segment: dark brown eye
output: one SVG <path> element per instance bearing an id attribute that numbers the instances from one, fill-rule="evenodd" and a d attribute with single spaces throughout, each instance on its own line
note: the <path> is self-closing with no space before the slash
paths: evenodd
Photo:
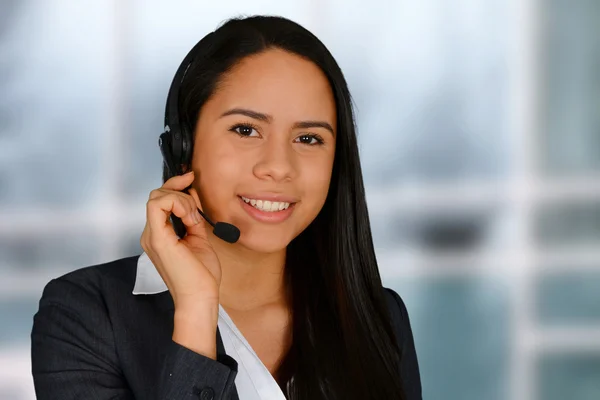
<path id="1" fill-rule="evenodd" d="M 253 129 L 252 127 L 246 126 L 242 126 L 238 127 L 239 131 L 238 132 L 243 135 L 248 136 L 252 133 Z"/>
<path id="2" fill-rule="evenodd" d="M 318 145 L 323 144 L 323 140 L 317 135 L 311 134 L 307 134 L 305 135 L 299 136 L 298 139 L 300 143 L 313 146 L 314 145 Z"/>
<path id="3" fill-rule="evenodd" d="M 230 131 L 232 131 L 236 133 L 242 137 L 251 137 L 253 131 L 256 131 L 256 128 L 250 125 L 244 124 L 239 124 L 230 128 Z"/>

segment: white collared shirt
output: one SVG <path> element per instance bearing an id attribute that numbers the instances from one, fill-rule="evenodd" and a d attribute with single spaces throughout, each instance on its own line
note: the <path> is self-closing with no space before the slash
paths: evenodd
<path id="1" fill-rule="evenodd" d="M 240 400 L 285 400 L 285 397 L 278 384 L 221 305 L 219 307 L 218 326 L 226 353 L 238 362 L 238 371 L 235 379 L 235 383 Z M 146 253 L 144 252 L 138 259 L 136 280 L 133 291 L 133 295 L 150 294 L 156 294 L 169 290 Z"/>

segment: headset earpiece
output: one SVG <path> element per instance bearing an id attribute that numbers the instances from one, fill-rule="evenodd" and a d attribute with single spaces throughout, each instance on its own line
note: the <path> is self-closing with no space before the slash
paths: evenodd
<path id="1" fill-rule="evenodd" d="M 159 143 L 165 166 L 163 170 L 163 181 L 165 182 L 172 177 L 183 173 L 182 165 L 191 165 L 193 134 L 183 127 L 180 122 L 178 106 L 180 86 L 188 69 L 192 63 L 196 54 L 202 43 L 212 38 L 212 32 L 194 46 L 186 56 L 176 72 L 167 97 L 164 122 L 165 130 L 160 136 Z M 220 222 L 214 223 L 198 208 L 202 217 L 214 228 L 213 232 L 216 236 L 229 243 L 234 243 L 239 239 L 240 233 L 239 229 L 231 224 Z M 181 219 L 171 213 L 171 219 L 175 232 L 182 239 L 186 234 L 186 229 Z M 188 193 L 188 187 L 183 192 Z"/>

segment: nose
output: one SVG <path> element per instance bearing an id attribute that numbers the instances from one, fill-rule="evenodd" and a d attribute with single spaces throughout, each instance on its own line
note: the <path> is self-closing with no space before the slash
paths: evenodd
<path id="1" fill-rule="evenodd" d="M 295 161 L 292 143 L 282 140 L 271 138 L 271 140 L 265 140 L 264 144 L 261 148 L 260 157 L 254 167 L 254 175 L 261 179 L 270 179 L 277 182 L 280 182 L 292 180 L 296 174 Z"/>

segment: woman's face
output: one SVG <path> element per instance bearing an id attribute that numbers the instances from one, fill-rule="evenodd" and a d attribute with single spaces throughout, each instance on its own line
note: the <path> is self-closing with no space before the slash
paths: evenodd
<path id="1" fill-rule="evenodd" d="M 238 244 L 254 251 L 268 253 L 282 250 L 314 220 L 325 202 L 329 188 L 335 152 L 336 110 L 333 94 L 326 76 L 316 65 L 296 55 L 277 49 L 272 49 L 246 58 L 223 77 L 214 94 L 202 107 L 196 128 L 192 167 L 196 174 L 194 186 L 198 191 L 203 208 L 213 220 L 233 223 L 242 231 Z"/>

